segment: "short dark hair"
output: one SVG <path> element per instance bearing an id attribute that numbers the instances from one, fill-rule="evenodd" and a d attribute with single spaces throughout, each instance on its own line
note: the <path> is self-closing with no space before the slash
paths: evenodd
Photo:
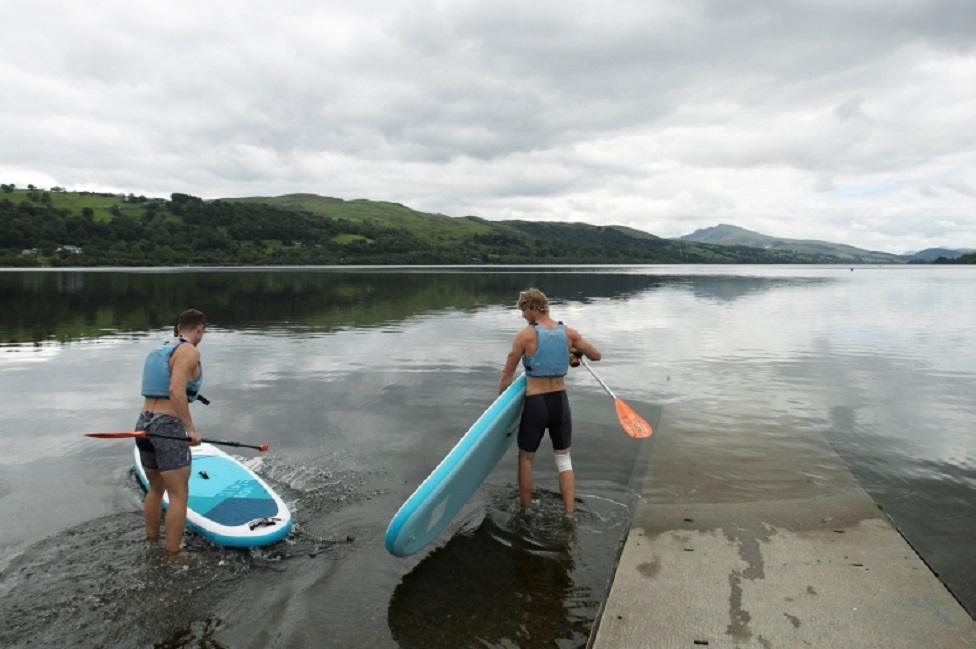
<path id="1" fill-rule="evenodd" d="M 174 335 L 179 337 L 181 328 L 190 328 L 195 327 L 201 324 L 206 324 L 206 317 L 202 312 L 196 309 L 188 309 L 179 314 L 177 321 L 174 327 Z"/>

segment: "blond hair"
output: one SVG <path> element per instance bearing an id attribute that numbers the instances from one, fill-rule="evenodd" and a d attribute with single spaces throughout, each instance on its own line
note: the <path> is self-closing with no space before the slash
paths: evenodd
<path id="1" fill-rule="evenodd" d="M 536 288 L 530 288 L 520 292 L 517 304 L 519 309 L 528 308 L 536 311 L 540 313 L 548 313 L 549 307 L 548 297 L 540 290 Z"/>

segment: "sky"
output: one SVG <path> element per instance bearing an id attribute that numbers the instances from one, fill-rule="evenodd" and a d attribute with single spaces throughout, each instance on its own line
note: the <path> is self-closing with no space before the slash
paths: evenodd
<path id="1" fill-rule="evenodd" d="M 725 222 L 779 237 L 825 240 L 899 253 L 937 246 L 976 248 L 976 3 L 971 0 L 771 0 L 595 2 L 506 1 L 186 2 L 0 0 L 4 26 L 0 50 L 0 182 L 165 197 L 176 191 L 209 198 L 307 192 L 347 199 L 385 200 L 444 215 L 625 225 L 669 238 Z"/>

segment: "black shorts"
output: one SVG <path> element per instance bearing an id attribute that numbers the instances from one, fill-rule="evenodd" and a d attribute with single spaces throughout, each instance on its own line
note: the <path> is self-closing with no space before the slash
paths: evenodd
<path id="1" fill-rule="evenodd" d="M 145 469 L 164 471 L 179 469 L 191 465 L 191 455 L 189 439 L 169 439 L 158 437 L 147 437 L 135 439 L 139 451 L 141 463 Z M 150 433 L 174 437 L 186 438 L 186 429 L 182 421 L 176 417 L 144 411 L 140 415 L 134 430 L 145 430 Z"/>
<path id="2" fill-rule="evenodd" d="M 568 449 L 571 444 L 572 429 L 571 414 L 566 390 L 530 396 L 525 398 L 519 429 L 518 443 L 520 450 L 535 453 L 540 444 L 544 433 L 547 428 L 555 451 Z"/>

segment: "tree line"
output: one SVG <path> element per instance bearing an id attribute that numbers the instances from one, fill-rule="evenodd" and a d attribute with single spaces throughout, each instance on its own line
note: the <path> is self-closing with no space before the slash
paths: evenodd
<path id="1" fill-rule="evenodd" d="M 252 202 L 202 199 L 185 193 L 172 193 L 168 199 L 129 195 L 66 192 L 61 188 L 16 190 L 12 184 L 0 184 L 0 266 L 131 266 L 404 264 L 533 263 L 829 263 L 836 260 L 824 256 L 735 246 L 721 246 L 631 235 L 615 228 L 580 224 L 509 221 L 490 224 L 493 231 L 446 243 L 412 229 L 367 219 L 352 219 Z M 104 203 L 93 202 L 92 197 L 105 198 Z"/>
<path id="2" fill-rule="evenodd" d="M 432 251 L 410 233 L 263 205 L 204 200 L 185 194 L 172 194 L 169 200 L 126 197 L 122 202 L 139 206 L 135 214 L 116 203 L 109 208 L 109 219 L 99 219 L 89 206 L 76 211 L 54 207 L 49 194 L 27 190 L 26 199 L 16 203 L 0 193 L 0 266 L 139 266 L 376 263 L 420 263 L 437 261 Z M 334 240 L 338 234 L 353 234 L 358 239 L 340 244 Z"/>

